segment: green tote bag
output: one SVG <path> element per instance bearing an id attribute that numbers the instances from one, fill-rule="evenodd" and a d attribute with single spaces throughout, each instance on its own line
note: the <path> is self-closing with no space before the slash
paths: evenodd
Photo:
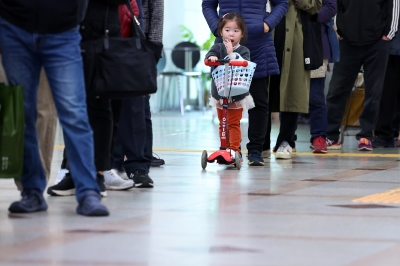
<path id="1" fill-rule="evenodd" d="M 23 168 L 23 157 L 24 135 L 24 98 L 22 86 L 10 86 L 0 82 L 0 178 L 11 178 L 15 177 L 17 178 L 21 177 Z"/>

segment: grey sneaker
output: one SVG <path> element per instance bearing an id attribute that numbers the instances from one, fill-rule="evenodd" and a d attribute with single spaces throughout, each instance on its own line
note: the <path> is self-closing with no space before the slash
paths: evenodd
<path id="1" fill-rule="evenodd" d="M 116 169 L 113 169 L 117 172 L 118 176 L 119 176 L 123 179 L 125 180 L 129 180 L 129 178 L 125 171 L 120 171 Z"/>
<path id="2" fill-rule="evenodd" d="M 103 176 L 104 174 L 104 183 L 107 190 L 126 190 L 131 188 L 135 186 L 133 180 L 125 180 L 120 177 L 115 169 L 112 169 L 108 171 L 104 171 Z"/>
<path id="3" fill-rule="evenodd" d="M 261 156 L 263 158 L 270 158 L 271 156 L 271 149 L 266 150 L 262 151 Z"/>

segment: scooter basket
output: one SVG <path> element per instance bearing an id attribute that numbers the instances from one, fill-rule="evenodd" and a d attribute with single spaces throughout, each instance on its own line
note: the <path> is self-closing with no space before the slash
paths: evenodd
<path id="1" fill-rule="evenodd" d="M 247 93 L 249 89 L 256 67 L 256 63 L 248 61 L 248 67 L 232 66 L 228 66 L 228 93 L 229 97 L 235 96 Z M 212 72 L 212 77 L 217 89 L 218 94 L 223 97 L 225 89 L 225 67 L 222 65 L 215 68 Z"/>

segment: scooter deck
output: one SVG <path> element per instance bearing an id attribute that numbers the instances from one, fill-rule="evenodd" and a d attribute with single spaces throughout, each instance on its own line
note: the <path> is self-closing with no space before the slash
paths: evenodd
<path id="1" fill-rule="evenodd" d="M 216 160 L 218 164 L 235 164 L 235 162 L 231 155 L 228 151 L 224 150 L 220 150 L 213 153 L 207 158 L 207 162 L 212 163 Z"/>

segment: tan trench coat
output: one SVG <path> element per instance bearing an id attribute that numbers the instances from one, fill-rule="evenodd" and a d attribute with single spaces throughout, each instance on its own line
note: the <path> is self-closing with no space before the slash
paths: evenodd
<path id="1" fill-rule="evenodd" d="M 310 71 L 304 70 L 303 40 L 303 37 L 300 8 L 311 14 L 316 14 L 322 5 L 322 0 L 299 0 L 296 8 L 294 0 L 289 0 L 289 8 L 286 17 L 286 34 L 284 52 L 282 63 L 280 89 L 280 102 L 279 107 L 280 111 L 306 113 L 308 113 L 309 104 L 310 82 Z"/>

